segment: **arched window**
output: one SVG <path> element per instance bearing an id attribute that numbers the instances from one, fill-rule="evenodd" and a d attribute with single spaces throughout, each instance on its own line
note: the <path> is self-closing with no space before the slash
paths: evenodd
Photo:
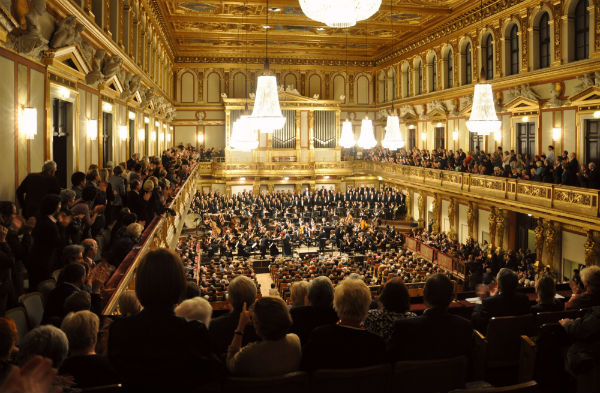
<path id="1" fill-rule="evenodd" d="M 472 82 L 472 55 L 471 44 L 470 42 L 466 44 L 465 49 L 465 67 L 464 84 L 471 84 Z"/>
<path id="2" fill-rule="evenodd" d="M 575 9 L 575 28 L 574 45 L 575 53 L 574 60 L 581 60 L 589 58 L 589 21 L 588 0 L 580 0 Z"/>
<path id="3" fill-rule="evenodd" d="M 550 35 L 549 16 L 546 11 L 541 17 L 539 23 L 538 28 L 539 56 L 539 68 L 546 68 L 550 66 Z"/>
<path id="4" fill-rule="evenodd" d="M 447 70 L 447 88 L 452 88 L 453 86 L 453 56 L 452 50 L 449 50 L 447 54 L 447 64 L 446 62 Z"/>
<path id="5" fill-rule="evenodd" d="M 422 94 L 423 90 L 423 73 L 422 64 L 419 60 L 419 62 L 417 66 L 417 79 L 416 94 Z"/>
<path id="6" fill-rule="evenodd" d="M 492 80 L 494 76 L 493 50 L 493 39 L 491 34 L 488 34 L 485 39 L 482 54 L 482 58 L 485 63 L 486 67 L 485 72 L 486 80 Z"/>
<path id="7" fill-rule="evenodd" d="M 436 91 L 437 89 L 437 57 L 434 55 L 431 62 L 432 68 L 432 85 L 431 83 L 432 90 L 430 91 Z"/>
<path id="8" fill-rule="evenodd" d="M 511 27 L 510 33 L 510 75 L 515 75 L 519 73 L 519 47 L 518 28 L 516 24 Z"/>

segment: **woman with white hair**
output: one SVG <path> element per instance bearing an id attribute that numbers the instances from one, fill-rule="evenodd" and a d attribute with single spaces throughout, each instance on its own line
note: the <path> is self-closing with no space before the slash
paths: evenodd
<path id="1" fill-rule="evenodd" d="M 335 289 L 333 306 L 339 318 L 337 324 L 324 325 L 313 330 L 304 348 L 302 364 L 304 370 L 353 368 L 364 367 L 379 364 L 385 362 L 385 344 L 382 338 L 366 330 L 363 326 L 363 322 L 367 316 L 371 299 L 371 293 L 364 281 L 355 279 L 345 279 L 339 283 Z"/>
<path id="2" fill-rule="evenodd" d="M 182 317 L 189 321 L 194 320 L 198 321 L 204 324 L 207 328 L 209 327 L 212 314 L 213 310 L 211 305 L 205 298 L 199 297 L 195 297 L 190 299 L 185 300 L 178 305 L 175 309 L 175 314 L 180 317 Z"/>
<path id="3" fill-rule="evenodd" d="M 17 355 L 18 364 L 22 366 L 28 361 L 36 355 L 51 359 L 54 368 L 59 368 L 67 356 L 69 345 L 67 337 L 63 331 L 51 325 L 42 325 L 28 332 L 24 337 Z"/>

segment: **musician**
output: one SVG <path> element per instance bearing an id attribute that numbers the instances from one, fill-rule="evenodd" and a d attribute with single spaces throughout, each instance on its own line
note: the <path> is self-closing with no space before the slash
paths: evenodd
<path id="1" fill-rule="evenodd" d="M 283 233 L 282 244 L 283 242 L 283 255 L 286 256 L 292 256 L 292 248 L 290 235 L 288 234 L 287 230 L 284 230 Z"/>

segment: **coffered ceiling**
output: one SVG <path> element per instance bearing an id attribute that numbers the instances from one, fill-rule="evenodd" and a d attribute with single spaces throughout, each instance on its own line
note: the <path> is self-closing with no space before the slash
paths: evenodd
<path id="1" fill-rule="evenodd" d="M 347 49 L 349 58 L 355 60 L 372 60 L 396 47 L 413 40 L 421 33 L 442 23 L 473 6 L 478 2 L 463 0 L 384 0 L 379 11 L 366 21 L 359 22 L 356 26 L 346 29 L 334 29 L 305 17 L 297 0 L 269 0 L 268 52 L 271 58 L 344 59 Z M 155 6 L 160 12 L 174 47 L 175 56 L 251 58 L 261 58 L 265 56 L 265 33 L 267 2 L 255 0 L 242 1 L 216 0 L 195 1 L 187 0 L 154 0 Z"/>

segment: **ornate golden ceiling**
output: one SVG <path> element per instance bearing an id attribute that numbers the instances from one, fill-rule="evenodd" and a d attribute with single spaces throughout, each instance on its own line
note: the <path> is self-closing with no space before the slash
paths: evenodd
<path id="1" fill-rule="evenodd" d="M 271 0 L 269 4 L 269 28 L 268 37 L 269 57 L 286 58 L 344 59 L 347 41 L 349 59 L 362 60 L 372 60 L 389 51 L 392 44 L 399 45 L 415 38 L 417 34 L 442 23 L 471 7 L 474 2 L 465 0 L 384 0 L 379 11 L 367 21 L 359 22 L 356 26 L 346 29 L 333 29 L 304 16 L 297 0 Z M 251 58 L 264 57 L 265 43 L 266 1 L 231 1 L 153 0 L 161 13 L 174 47 L 175 54 L 179 57 L 189 56 L 242 58 L 247 56 Z M 389 19 L 392 14 L 393 26 Z"/>

